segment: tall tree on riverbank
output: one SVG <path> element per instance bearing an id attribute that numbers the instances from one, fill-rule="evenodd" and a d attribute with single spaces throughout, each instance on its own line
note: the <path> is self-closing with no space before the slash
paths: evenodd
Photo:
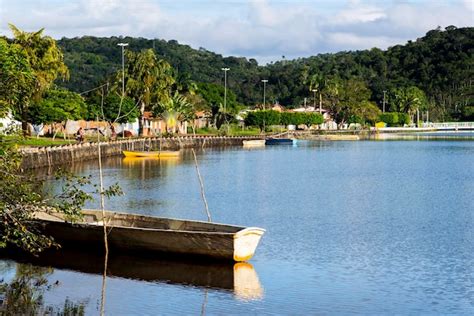
<path id="1" fill-rule="evenodd" d="M 144 112 L 151 109 L 152 104 L 156 104 L 160 102 L 165 102 L 171 98 L 171 88 L 175 81 L 170 64 L 163 60 L 157 58 L 152 48 L 136 53 L 129 51 L 126 52 L 125 87 L 127 95 L 134 99 L 135 102 L 140 104 L 139 135 L 143 134 L 144 120 Z M 121 72 L 117 75 L 121 77 Z"/>
<path id="2" fill-rule="evenodd" d="M 166 127 L 168 132 L 175 133 L 175 128 L 178 122 L 182 122 L 191 121 L 194 117 L 195 113 L 193 105 L 189 102 L 185 96 L 181 95 L 176 91 L 171 98 L 160 102 L 153 107 L 153 113 L 165 121 Z"/>
<path id="3" fill-rule="evenodd" d="M 29 88 L 22 90 L 22 95 L 20 96 L 21 102 L 15 103 L 12 109 L 15 115 L 21 120 L 23 133 L 27 134 L 27 124 L 30 119 L 29 115 L 30 107 L 39 103 L 44 93 L 53 83 L 59 77 L 66 79 L 68 76 L 68 70 L 63 61 L 63 55 L 53 38 L 43 35 L 44 28 L 34 32 L 28 32 L 22 31 L 12 24 L 9 24 L 14 36 L 13 43 L 21 47 L 27 58 L 28 62 L 33 74 L 33 80 Z"/>
<path id="4" fill-rule="evenodd" d="M 328 80 L 326 89 L 325 90 L 325 106 L 338 125 L 341 126 L 346 123 L 348 123 L 350 118 L 358 117 L 363 121 L 368 121 L 372 122 L 377 119 L 379 112 L 378 107 L 369 101 L 371 93 L 364 81 L 355 79 L 346 80 L 342 80 L 339 78 L 335 77 Z"/>
<path id="5" fill-rule="evenodd" d="M 415 122 L 414 117 L 417 111 L 425 110 L 427 106 L 427 100 L 424 92 L 418 88 L 414 86 L 409 87 L 396 89 L 394 92 L 393 109 L 391 110 L 400 112 L 407 113 L 411 118 Z"/>
<path id="6" fill-rule="evenodd" d="M 3 117 L 16 108 L 20 108 L 23 103 L 29 102 L 29 92 L 34 83 L 34 75 L 29 63 L 28 58 L 22 47 L 16 44 L 11 44 L 0 37 L 0 117 Z"/>

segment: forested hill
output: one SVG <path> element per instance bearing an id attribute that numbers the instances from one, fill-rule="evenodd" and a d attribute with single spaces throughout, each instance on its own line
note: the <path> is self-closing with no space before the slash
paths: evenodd
<path id="1" fill-rule="evenodd" d="M 364 80 L 372 92 L 372 100 L 380 105 L 384 90 L 389 91 L 399 87 L 416 86 L 425 92 L 430 102 L 441 113 L 452 115 L 461 107 L 472 103 L 474 68 L 474 28 L 458 28 L 451 26 L 443 30 L 438 29 L 430 31 L 423 37 L 405 44 L 391 47 L 385 51 L 375 48 L 367 50 L 322 54 L 307 58 L 292 60 L 284 60 L 264 66 L 259 66 L 256 60 L 239 57 L 225 57 L 202 48 L 196 49 L 173 40 L 169 41 L 127 37 L 123 38 L 113 37 L 107 38 L 85 37 L 68 39 L 64 38 L 57 42 L 65 54 L 65 61 L 70 70 L 70 80 L 60 84 L 78 92 L 87 90 L 105 81 L 107 77 L 121 68 L 121 49 L 116 44 L 123 41 L 129 44 L 128 49 L 139 51 L 146 48 L 154 48 L 158 56 L 168 61 L 177 71 L 179 75 L 189 76 L 195 82 L 211 82 L 223 85 L 223 66 L 231 69 L 228 73 L 228 87 L 237 94 L 238 101 L 246 105 L 254 105 L 262 100 L 262 79 L 269 79 L 267 86 L 267 100 L 277 101 L 286 106 L 300 104 L 304 98 L 313 96 L 308 87 L 309 77 L 316 75 L 326 78 L 357 79 Z"/>

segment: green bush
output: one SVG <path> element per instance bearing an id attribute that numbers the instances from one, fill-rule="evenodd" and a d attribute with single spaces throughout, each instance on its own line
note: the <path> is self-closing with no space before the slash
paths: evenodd
<path id="1" fill-rule="evenodd" d="M 355 115 L 351 115 L 348 120 L 348 124 L 354 123 L 363 124 L 366 122 L 359 116 Z"/>
<path id="2" fill-rule="evenodd" d="M 280 123 L 280 116 L 281 116 L 280 112 L 279 112 L 272 110 L 266 110 L 264 111 L 258 111 L 248 112 L 246 117 L 245 118 L 245 125 L 248 126 L 256 126 L 263 130 L 264 126 L 279 125 Z"/>
<path id="3" fill-rule="evenodd" d="M 388 127 L 389 126 L 397 126 L 397 125 L 399 122 L 399 113 L 397 112 L 388 112 L 380 114 L 379 119 L 381 121 L 386 123 Z"/>
<path id="4" fill-rule="evenodd" d="M 474 121 L 474 106 L 465 106 L 462 111 L 462 116 L 461 120 L 466 121 Z"/>
<path id="5" fill-rule="evenodd" d="M 410 124 L 410 116 L 406 113 L 398 113 L 398 124 L 401 126 Z"/>
<path id="6" fill-rule="evenodd" d="M 402 126 L 410 124 L 410 117 L 407 113 L 399 112 L 386 112 L 379 115 L 379 121 L 385 122 L 387 125 L 391 127 Z"/>
<path id="7" fill-rule="evenodd" d="M 283 112 L 282 114 L 281 112 L 281 117 L 280 124 L 285 126 L 292 125 L 299 125 L 304 124 L 308 126 L 308 127 L 312 125 L 322 124 L 324 121 L 324 119 L 322 115 L 318 113 L 312 113 L 292 112 Z"/>
<path id="8" fill-rule="evenodd" d="M 303 114 L 302 116 L 303 124 L 304 124 L 309 127 L 313 125 L 318 125 L 323 123 L 324 121 L 324 119 L 322 115 L 318 113 L 301 113 Z"/>
<path id="9" fill-rule="evenodd" d="M 259 126 L 263 131 L 263 125 L 267 126 L 278 125 L 288 126 L 289 125 L 299 125 L 304 124 L 309 127 L 313 125 L 321 124 L 325 121 L 322 115 L 318 113 L 287 112 L 279 112 L 271 110 L 267 111 L 259 111 L 249 112 L 245 120 L 245 126 Z"/>

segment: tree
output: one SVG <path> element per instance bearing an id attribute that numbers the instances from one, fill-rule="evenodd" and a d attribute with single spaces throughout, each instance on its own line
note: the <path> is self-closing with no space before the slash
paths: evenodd
<path id="1" fill-rule="evenodd" d="M 195 113 L 192 104 L 188 102 L 188 100 L 177 92 L 176 91 L 171 98 L 164 101 L 158 103 L 153 109 L 153 113 L 164 120 L 167 126 L 167 130 L 170 129 L 170 132 L 175 132 L 175 128 L 178 122 L 183 121 L 189 121 L 194 119 Z"/>
<path id="2" fill-rule="evenodd" d="M 301 113 L 303 114 L 302 117 L 303 125 L 304 123 L 307 127 L 311 127 L 313 125 L 318 125 L 324 123 L 324 119 L 322 115 L 318 113 Z"/>
<path id="3" fill-rule="evenodd" d="M 359 117 L 362 121 L 356 123 L 369 123 L 373 125 L 376 123 L 378 119 L 381 112 L 380 110 L 375 103 L 371 102 L 367 100 L 363 100 L 355 106 L 352 112 L 352 115 L 355 116 Z"/>
<path id="4" fill-rule="evenodd" d="M 322 94 L 324 90 L 326 87 L 326 80 L 322 74 L 318 73 L 313 75 L 309 78 L 309 91 L 312 92 L 317 91 L 319 96 L 319 103 L 321 107 L 322 105 Z"/>
<path id="5" fill-rule="evenodd" d="M 0 136 L 0 173 L 2 177 L 0 184 L 0 229 L 1 233 L 0 244 L 0 248 L 5 248 L 8 244 L 13 245 L 33 253 L 38 252 L 55 244 L 49 237 L 42 235 L 31 220 L 34 212 L 54 209 L 65 213 L 72 216 L 79 216 L 80 209 L 84 203 L 90 196 L 80 191 L 77 184 L 72 185 L 58 200 L 45 200 L 38 189 L 40 187 L 38 181 L 28 176 L 22 175 L 21 168 L 21 157 L 20 153 L 16 151 L 12 141 L 8 141 Z M 79 183 L 86 183 L 88 179 L 80 178 Z"/>
<path id="6" fill-rule="evenodd" d="M 22 104 L 29 101 L 29 92 L 34 83 L 34 75 L 32 70 L 28 61 L 28 57 L 23 49 L 17 44 L 10 44 L 4 39 L 0 37 L 0 117 L 7 115 L 12 109 L 21 108 Z"/>
<path id="7" fill-rule="evenodd" d="M 412 86 L 405 88 L 400 88 L 395 90 L 394 95 L 393 105 L 395 106 L 396 110 L 403 113 L 407 113 L 415 122 L 414 117 L 417 111 L 425 110 L 427 106 L 427 102 L 426 97 L 423 91 L 418 88 L 414 86 Z"/>
<path id="8" fill-rule="evenodd" d="M 237 113 L 239 109 L 236 96 L 234 92 L 230 90 L 227 91 L 226 108 L 226 113 L 224 113 L 223 105 L 224 103 L 224 88 L 223 86 L 211 83 L 198 83 L 198 92 L 206 102 L 207 106 L 210 110 L 211 114 L 211 119 L 215 127 L 219 129 L 220 127 L 225 121 L 233 118 L 233 114 Z"/>
<path id="9" fill-rule="evenodd" d="M 273 110 L 261 110 L 257 111 L 248 112 L 245 118 L 245 126 L 255 126 L 259 127 L 261 131 L 265 131 L 264 130 L 266 126 L 276 125 L 280 124 L 280 119 L 281 113 Z"/>
<path id="10" fill-rule="evenodd" d="M 48 236 L 43 235 L 32 219 L 35 212 L 59 212 L 64 214 L 67 219 L 73 221 L 81 216 L 81 210 L 85 202 L 92 199 L 92 193 L 98 193 L 96 189 L 91 193 L 83 191 L 82 187 L 91 185 L 90 177 L 80 177 L 61 171 L 56 174 L 56 179 L 63 183 L 63 188 L 57 195 L 46 194 L 42 189 L 42 182 L 33 176 L 25 175 L 21 167 L 22 158 L 21 153 L 17 151 L 16 146 L 18 139 L 10 138 L 0 135 L 0 174 L 1 178 L 0 185 L 0 247 L 13 246 L 34 254 L 53 246 L 59 246 Z M 110 197 L 121 193 L 119 187 L 115 184 L 102 191 L 105 196 Z"/>
<path id="11" fill-rule="evenodd" d="M 172 75 L 172 68 L 166 61 L 158 59 L 152 49 L 148 49 L 137 53 L 130 51 L 125 52 L 127 61 L 125 72 L 126 90 L 127 95 L 134 99 L 135 103 L 140 103 L 139 135 L 143 134 L 144 118 L 144 114 L 145 110 L 150 109 L 152 104 L 156 104 L 161 102 L 165 102 L 170 99 L 172 86 L 175 80 Z M 117 75 L 118 78 L 122 77 L 120 72 Z"/>
<path id="12" fill-rule="evenodd" d="M 63 88 L 55 88 L 46 92 L 43 98 L 36 106 L 31 109 L 30 117 L 33 124 L 45 124 L 59 122 L 63 122 L 67 120 L 77 120 L 86 118 L 87 114 L 87 107 L 83 98 L 79 94 L 67 90 Z"/>
<path id="13" fill-rule="evenodd" d="M 337 78 L 333 78 L 329 83 L 326 92 L 327 106 L 331 115 L 340 126 L 348 122 L 349 118 L 356 116 L 362 116 L 369 115 L 369 110 L 366 110 L 365 107 L 370 106 L 370 112 L 374 111 L 373 106 L 368 101 L 370 97 L 371 93 L 364 82 L 360 80 L 352 79 L 345 81 L 343 81 Z M 369 116 L 376 119 L 372 113 Z"/>
<path id="14" fill-rule="evenodd" d="M 15 115 L 21 120 L 23 133 L 27 134 L 27 124 L 30 120 L 29 113 L 31 106 L 40 102 L 44 92 L 53 84 L 57 77 L 68 78 L 68 70 L 63 61 L 63 55 L 60 49 L 58 48 L 54 39 L 48 36 L 43 36 L 44 29 L 34 32 L 26 32 L 19 30 L 16 26 L 9 24 L 14 36 L 13 43 L 19 45 L 27 57 L 28 63 L 32 71 L 34 79 L 28 89 L 22 89 L 22 94 L 19 102 L 15 103 L 13 109 Z"/>
<path id="15" fill-rule="evenodd" d="M 53 130 L 55 126 L 53 123 L 61 123 L 62 130 L 65 130 L 65 125 L 68 120 L 77 120 L 85 118 L 87 115 L 87 108 L 83 98 L 79 94 L 67 90 L 63 88 L 54 88 L 47 91 L 41 101 L 30 110 L 30 119 L 33 124 L 53 124 Z M 55 130 L 53 139 L 56 135 L 57 130 Z"/>
<path id="16" fill-rule="evenodd" d="M 418 88 L 414 86 L 411 86 L 406 88 L 400 88 L 395 90 L 393 104 L 399 112 L 407 113 L 411 115 L 415 113 L 417 109 L 419 109 L 426 105 L 426 97 L 423 91 Z"/>
<path id="17" fill-rule="evenodd" d="M 99 118 L 110 123 L 118 122 L 119 123 L 135 122 L 136 119 L 140 117 L 139 109 L 131 98 L 126 96 L 122 98 L 117 94 L 112 92 L 103 97 L 101 94 L 95 94 L 87 100 L 88 110 L 87 119 L 92 120 Z M 119 111 L 120 105 L 121 107 L 120 114 Z"/>

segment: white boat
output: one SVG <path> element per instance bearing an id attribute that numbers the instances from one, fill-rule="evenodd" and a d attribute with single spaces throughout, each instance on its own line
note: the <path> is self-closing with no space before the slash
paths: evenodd
<path id="1" fill-rule="evenodd" d="M 261 147 L 265 146 L 266 139 L 256 139 L 254 140 L 244 140 L 243 142 L 243 146 L 246 147 Z"/>

